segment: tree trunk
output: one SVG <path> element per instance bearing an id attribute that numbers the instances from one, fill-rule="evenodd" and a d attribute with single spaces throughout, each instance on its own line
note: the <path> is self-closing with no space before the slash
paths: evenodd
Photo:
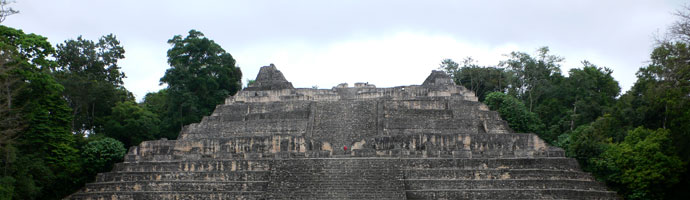
<path id="1" fill-rule="evenodd" d="M 574 107 L 573 110 L 573 115 L 571 117 L 570 128 L 571 132 L 574 128 L 574 119 L 576 115 L 576 103 L 574 103 L 573 106 Z"/>
<path id="2" fill-rule="evenodd" d="M 76 118 L 79 109 L 80 108 L 75 106 L 73 109 L 72 117 L 72 121 L 71 126 L 72 126 L 71 128 L 73 129 L 70 131 L 74 133 L 76 130 L 76 124 L 77 116 Z"/>
<path id="3" fill-rule="evenodd" d="M 668 114 L 668 104 L 666 101 L 665 106 L 664 118 L 663 121 L 662 128 L 666 129 L 666 125 Z"/>
<path id="4" fill-rule="evenodd" d="M 6 91 L 8 111 L 12 110 L 12 97 L 9 85 L 9 83 L 5 83 Z"/>
<path id="5" fill-rule="evenodd" d="M 498 88 L 496 89 L 501 90 L 501 78 L 502 74 L 500 70 L 499 71 L 497 67 L 496 69 L 498 70 L 496 70 L 498 73 Z"/>
<path id="6" fill-rule="evenodd" d="M 529 100 L 529 111 L 532 112 L 532 102 L 533 104 L 532 95 L 532 91 L 530 88 L 530 91 L 528 92 L 529 98 L 528 96 Z"/>

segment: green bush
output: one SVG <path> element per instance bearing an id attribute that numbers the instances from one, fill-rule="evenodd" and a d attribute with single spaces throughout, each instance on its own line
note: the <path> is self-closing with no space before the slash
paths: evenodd
<path id="1" fill-rule="evenodd" d="M 122 142 L 119 141 L 112 138 L 105 137 L 101 139 L 89 142 L 84 148 L 82 153 L 82 157 L 84 158 L 85 167 L 86 172 L 92 175 L 100 172 L 112 170 L 112 164 L 122 161 L 125 154 L 126 150 Z"/>
<path id="2" fill-rule="evenodd" d="M 669 130 L 665 129 L 650 130 L 642 127 L 638 127 L 628 133 L 623 142 L 616 144 L 609 145 L 603 153 L 597 158 L 592 158 L 592 162 L 597 170 L 593 171 L 600 177 L 603 177 L 609 185 L 617 190 L 628 199 L 662 199 L 668 189 L 680 181 L 680 175 L 686 171 L 684 164 L 676 154 L 669 136 Z"/>
<path id="3" fill-rule="evenodd" d="M 535 133 L 549 142 L 554 140 L 556 138 L 547 137 L 543 135 L 544 125 L 535 113 L 529 112 L 525 105 L 519 100 L 506 94 L 499 92 L 492 92 L 487 95 L 484 103 L 492 110 L 499 112 L 502 118 L 508 122 L 510 128 L 517 132 Z"/>

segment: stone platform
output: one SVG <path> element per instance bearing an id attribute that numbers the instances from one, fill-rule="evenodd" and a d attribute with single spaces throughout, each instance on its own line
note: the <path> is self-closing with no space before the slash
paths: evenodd
<path id="1" fill-rule="evenodd" d="M 594 179 L 590 174 L 582 172 L 574 159 L 564 157 L 563 150 L 548 145 L 534 134 L 513 132 L 497 113 L 489 110 L 467 89 L 457 85 L 443 72 L 435 71 L 420 85 L 380 88 L 364 83 L 357 83 L 354 88 L 343 84 L 331 89 L 295 89 L 272 64 L 261 69 L 255 83 L 218 105 L 212 115 L 206 117 L 199 123 L 185 127 L 177 140 L 146 141 L 130 149 L 123 163 L 119 163 L 111 172 L 98 174 L 96 181 L 87 185 L 67 199 L 617 199 L 616 194 Z"/>

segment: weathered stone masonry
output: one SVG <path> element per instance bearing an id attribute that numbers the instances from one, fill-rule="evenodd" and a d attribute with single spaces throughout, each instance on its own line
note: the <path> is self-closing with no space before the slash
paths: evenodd
<path id="1" fill-rule="evenodd" d="M 585 199 L 615 199 L 616 195 L 581 170 L 574 159 L 565 158 L 563 150 L 548 145 L 534 134 L 514 133 L 496 112 L 490 111 L 467 89 L 457 85 L 443 72 L 435 71 L 420 85 L 380 88 L 364 83 L 358 83 L 353 87 L 342 84 L 332 89 L 295 89 L 273 65 L 261 68 L 255 83 L 219 105 L 211 116 L 204 117 L 202 122 L 185 127 L 177 140 L 146 141 L 130 149 L 123 163 L 119 163 L 111 172 L 99 174 L 96 181 L 67 198 L 72 199 Z"/>

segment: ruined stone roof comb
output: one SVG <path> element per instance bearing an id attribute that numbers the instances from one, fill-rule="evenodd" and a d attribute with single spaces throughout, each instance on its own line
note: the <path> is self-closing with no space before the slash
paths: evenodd
<path id="1" fill-rule="evenodd" d="M 432 70 L 432 72 L 426 79 L 423 83 L 422 85 L 425 86 L 432 86 L 451 85 L 455 85 L 455 84 L 451 77 L 446 73 L 442 71 L 436 70 Z"/>
<path id="2" fill-rule="evenodd" d="M 275 65 L 271 63 L 269 66 L 262 66 L 256 78 L 254 83 L 249 85 L 245 90 L 253 91 L 260 90 L 271 90 L 290 89 L 294 89 L 292 83 L 287 81 L 282 73 L 277 69 Z"/>

